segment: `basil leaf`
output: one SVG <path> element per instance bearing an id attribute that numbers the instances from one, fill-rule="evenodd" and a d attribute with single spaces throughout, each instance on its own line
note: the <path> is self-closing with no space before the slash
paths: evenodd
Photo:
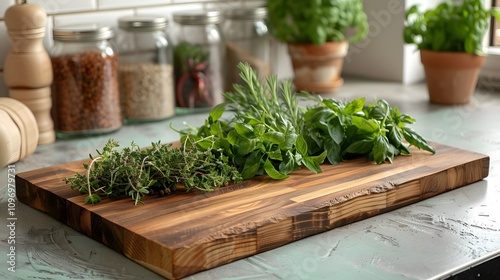
<path id="1" fill-rule="evenodd" d="M 214 122 L 220 119 L 224 112 L 226 107 L 226 103 L 221 103 L 212 108 L 209 114 L 209 119 L 213 122 Z"/>
<path id="2" fill-rule="evenodd" d="M 352 143 L 345 149 L 343 153 L 345 154 L 349 153 L 354 154 L 367 154 L 374 149 L 374 140 L 372 139 L 364 139 Z"/>
<path id="3" fill-rule="evenodd" d="M 350 114 L 352 115 L 362 110 L 364 106 L 365 100 L 365 98 L 363 97 L 354 100 L 348 103 L 347 104 L 343 110 L 343 113 L 346 114 Z"/>
<path id="4" fill-rule="evenodd" d="M 279 144 L 279 148 L 282 150 L 288 150 L 292 149 L 296 142 L 298 135 L 293 133 L 291 133 L 285 135 L 285 140 L 283 143 Z"/>
<path id="5" fill-rule="evenodd" d="M 253 127 L 252 126 L 245 123 L 236 123 L 234 126 L 235 129 L 238 134 L 246 139 L 249 139 L 254 137 Z"/>
<path id="6" fill-rule="evenodd" d="M 326 158 L 327 155 L 327 151 L 326 150 L 324 151 L 319 155 L 315 156 L 310 156 L 309 158 L 316 162 L 316 163 L 321 164 L 323 163 Z"/>
<path id="7" fill-rule="evenodd" d="M 290 151 L 287 151 L 282 161 L 279 166 L 279 171 L 284 174 L 288 174 L 298 168 L 298 166 L 295 162 L 294 157 L 291 153 Z"/>
<path id="8" fill-rule="evenodd" d="M 360 117 L 356 116 L 352 116 L 352 124 L 354 125 L 360 130 L 366 133 L 370 134 L 378 132 L 379 128 L 379 125 L 377 121 L 373 119 L 367 119 Z"/>
<path id="9" fill-rule="evenodd" d="M 274 131 L 269 131 L 263 134 L 261 139 L 264 141 L 266 141 L 279 145 L 284 143 L 286 139 L 284 134 L 282 132 Z"/>
<path id="10" fill-rule="evenodd" d="M 374 140 L 373 145 L 374 143 L 373 150 L 373 155 L 374 161 L 378 164 L 380 164 L 387 160 L 392 163 L 394 156 L 394 148 L 391 144 L 390 146 L 388 139 L 384 136 L 382 135 L 378 135 Z"/>
<path id="11" fill-rule="evenodd" d="M 275 160 L 277 160 L 282 161 L 283 159 L 282 155 L 282 151 L 279 149 L 276 150 L 267 152 L 267 156 L 268 155 L 270 159 Z"/>
<path id="12" fill-rule="evenodd" d="M 255 150 L 256 145 L 256 141 L 252 140 L 245 139 L 241 138 L 236 145 L 238 149 L 237 152 L 238 155 L 242 156 L 246 155 Z"/>
<path id="13" fill-rule="evenodd" d="M 342 126 L 338 117 L 335 117 L 329 121 L 328 124 L 327 128 L 330 136 L 335 143 L 340 144 L 341 144 L 344 138 L 344 130 Z"/>
<path id="14" fill-rule="evenodd" d="M 302 163 L 311 171 L 317 174 L 317 173 L 321 173 L 322 171 L 319 164 L 314 160 L 310 157 L 303 157 L 302 159 Z"/>
<path id="15" fill-rule="evenodd" d="M 307 144 L 303 136 L 299 135 L 297 138 L 296 142 L 296 146 L 297 152 L 303 156 L 307 156 L 308 154 L 308 149 Z"/>
<path id="16" fill-rule="evenodd" d="M 243 179 L 249 179 L 255 176 L 255 175 L 259 170 L 261 165 L 260 164 L 261 158 L 262 160 L 262 155 L 260 151 L 255 151 L 246 159 L 245 164 L 242 171 L 241 170 L 241 175 Z"/>
<path id="17" fill-rule="evenodd" d="M 332 164 L 339 164 L 341 160 L 341 149 L 340 145 L 339 145 L 332 140 L 330 139 L 328 140 L 326 140 L 324 145 L 325 149 L 327 152 L 327 157 L 328 161 Z"/>
<path id="18" fill-rule="evenodd" d="M 279 180 L 285 179 L 289 177 L 287 174 L 284 174 L 275 169 L 275 168 L 271 162 L 267 159 L 264 164 L 264 169 L 267 175 L 269 175 L 271 178 Z"/>
<path id="19" fill-rule="evenodd" d="M 431 152 L 432 154 L 436 154 L 435 153 L 434 147 L 433 149 L 422 136 L 412 129 L 408 127 L 404 127 L 403 130 L 403 134 L 405 139 L 409 144 L 421 149 Z"/>

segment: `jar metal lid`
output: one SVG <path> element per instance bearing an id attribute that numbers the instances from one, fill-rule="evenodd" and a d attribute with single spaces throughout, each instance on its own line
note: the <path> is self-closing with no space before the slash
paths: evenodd
<path id="1" fill-rule="evenodd" d="M 239 19 L 244 20 L 246 19 L 251 20 L 266 19 L 268 14 L 267 8 L 265 7 L 258 7 L 252 8 L 246 7 L 248 8 L 238 8 L 226 10 L 224 14 L 225 17 L 230 19 L 234 19 L 238 20 Z"/>
<path id="2" fill-rule="evenodd" d="M 162 30 L 168 26 L 168 21 L 166 17 L 161 16 L 147 15 L 142 16 L 128 16 L 122 17 L 118 19 L 118 23 L 120 28 L 125 30 L 136 31 L 151 31 Z"/>
<path id="3" fill-rule="evenodd" d="M 114 36 L 114 32 L 111 26 L 104 26 L 96 24 L 87 24 L 85 25 L 72 25 L 57 27 L 53 29 L 53 39 L 56 41 L 72 42 L 75 41 L 97 41 L 109 39 Z"/>
<path id="4" fill-rule="evenodd" d="M 216 10 L 209 11 L 187 11 L 177 12 L 173 14 L 173 20 L 179 24 L 192 25 L 219 24 L 222 20 L 222 16 L 220 12 Z"/>

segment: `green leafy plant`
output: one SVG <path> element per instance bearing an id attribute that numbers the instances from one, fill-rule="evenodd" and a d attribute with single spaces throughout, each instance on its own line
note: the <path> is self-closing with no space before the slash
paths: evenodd
<path id="1" fill-rule="evenodd" d="M 409 8 L 406 13 L 406 21 L 404 29 L 404 39 L 406 43 L 415 44 L 419 49 L 423 49 L 435 51 L 462 52 L 479 55 L 483 55 L 482 41 L 487 31 L 491 16 L 495 16 L 500 21 L 500 9 L 496 8 L 486 9 L 482 0 L 464 0 L 458 3 L 448 1 L 440 4 L 435 8 L 423 12 L 417 4 Z"/>
<path id="2" fill-rule="evenodd" d="M 332 99 L 322 99 L 318 96 L 303 92 L 301 96 L 314 101 L 314 105 L 305 107 L 299 105 L 299 100 L 290 82 L 286 81 L 278 84 L 276 77 L 269 78 L 265 84 L 260 83 L 255 72 L 248 65 L 240 64 L 241 75 L 244 85 L 234 85 L 234 92 L 225 93 L 224 97 L 229 102 L 221 104 L 214 108 L 203 126 L 182 131 L 182 139 L 188 137 L 194 139 L 198 149 L 202 150 L 216 148 L 229 158 L 231 163 L 241 172 L 243 179 L 249 179 L 257 175 L 266 174 L 275 179 L 286 179 L 289 173 L 303 166 L 316 173 L 321 172 L 320 164 L 326 159 L 332 164 L 337 164 L 343 160 L 357 156 L 366 156 L 379 164 L 387 161 L 391 163 L 396 155 L 410 155 L 409 145 L 434 153 L 433 149 L 422 136 L 406 125 L 416 122 L 413 118 L 400 112 L 397 107 L 390 107 L 386 101 L 380 100 L 373 104 L 365 104 L 365 99 L 361 98 L 348 102 L 342 102 Z M 235 112 L 230 119 L 220 118 L 226 109 Z"/>
<path id="3" fill-rule="evenodd" d="M 112 140 L 108 141 L 97 157 L 90 157 L 92 161 L 85 165 L 86 174 L 79 174 L 65 179 L 73 188 L 87 194 L 85 202 L 94 204 L 100 201 L 102 196 L 114 198 L 128 195 L 138 204 L 144 195 L 154 193 L 167 194 L 180 186 L 187 191 L 194 190 L 207 191 L 235 182 L 265 174 L 274 179 L 286 179 L 290 173 L 304 166 L 316 174 L 321 172 L 321 165 L 326 160 L 333 164 L 355 157 L 365 156 L 379 164 L 390 162 L 398 155 L 411 155 L 409 145 L 434 153 L 433 149 L 422 136 L 407 126 L 415 122 L 413 118 L 400 112 L 397 107 L 391 107 L 385 100 L 379 100 L 372 104 L 365 104 L 364 98 L 343 102 L 332 99 L 323 99 L 319 96 L 304 92 L 296 94 L 290 81 L 278 82 L 276 76 L 272 76 L 263 83 L 258 79 L 255 71 L 247 64 L 240 63 L 238 67 L 243 84 L 235 84 L 233 92 L 224 93 L 226 102 L 213 107 L 203 125 L 196 127 L 189 126 L 181 132 L 180 149 L 158 143 L 152 143 L 152 147 L 141 149 L 135 144 L 118 151 L 118 143 Z M 299 100 L 304 99 L 308 105 L 301 107 Z M 232 112 L 229 116 L 223 117 L 226 111 Z"/>
<path id="4" fill-rule="evenodd" d="M 312 43 L 320 45 L 326 42 L 336 42 L 346 40 L 350 42 L 356 42 L 360 41 L 366 37 L 368 33 L 368 28 L 367 17 L 363 9 L 362 0 L 320 0 L 308 1 L 286 0 L 269 0 L 267 5 L 270 30 L 277 39 L 286 43 Z"/>

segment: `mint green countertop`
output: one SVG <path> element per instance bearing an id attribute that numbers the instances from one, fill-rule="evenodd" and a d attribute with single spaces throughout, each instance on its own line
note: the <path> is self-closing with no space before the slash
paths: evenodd
<path id="1" fill-rule="evenodd" d="M 306 238 L 278 248 L 222 266 L 187 277 L 194 280 L 219 279 L 440 279 L 500 255 L 500 93 L 486 89 L 478 90 L 473 101 L 465 106 L 439 106 L 428 103 L 427 93 L 424 83 L 406 86 L 397 83 L 353 80 L 347 79 L 343 87 L 336 93 L 327 96 L 342 99 L 350 99 L 363 96 L 372 102 L 376 98 L 384 98 L 392 105 L 397 105 L 403 113 L 408 113 L 418 120 L 412 127 L 429 140 L 490 155 L 490 175 L 484 180 L 425 200 L 399 209 Z M 15 237 L 8 239 L 12 235 L 7 225 L 10 221 L 7 216 L 8 204 L 7 167 L 0 170 L 0 247 L 1 251 L 0 279 L 161 279 L 161 277 L 101 244 L 58 222 L 47 215 L 18 202 L 15 208 Z M 59 140 L 53 144 L 39 147 L 36 153 L 21 161 L 13 164 L 17 173 L 87 158 L 89 153 L 102 148 L 108 138 L 114 138 L 124 146 L 135 140 L 141 147 L 157 141 L 168 142 L 178 140 L 178 134 L 169 127 L 184 128 L 183 121 L 195 126 L 203 124 L 206 114 L 180 116 L 161 122 L 137 125 L 128 125 L 116 132 L 108 135 L 70 140 Z M 10 243 L 15 240 L 15 272 L 9 271 Z"/>

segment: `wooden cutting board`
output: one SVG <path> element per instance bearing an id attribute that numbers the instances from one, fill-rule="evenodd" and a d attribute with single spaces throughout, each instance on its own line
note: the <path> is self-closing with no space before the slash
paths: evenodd
<path id="1" fill-rule="evenodd" d="M 363 159 L 344 162 L 337 166 L 323 165 L 323 174 L 313 174 L 305 169 L 294 172 L 288 179 L 276 181 L 263 176 L 205 194 L 193 193 L 178 193 L 165 197 L 148 197 L 143 201 L 147 204 L 134 206 L 132 199 L 106 200 L 94 206 L 83 204 L 84 197 L 64 183 L 62 179 L 84 171 L 82 161 L 64 164 L 18 174 L 16 179 L 18 200 L 38 209 L 165 277 L 176 279 L 284 245 L 299 239 L 391 210 L 485 178 L 489 171 L 489 157 L 485 155 L 434 143 L 436 155 L 412 149 L 413 156 L 398 156 L 392 164 L 376 165 Z"/>

